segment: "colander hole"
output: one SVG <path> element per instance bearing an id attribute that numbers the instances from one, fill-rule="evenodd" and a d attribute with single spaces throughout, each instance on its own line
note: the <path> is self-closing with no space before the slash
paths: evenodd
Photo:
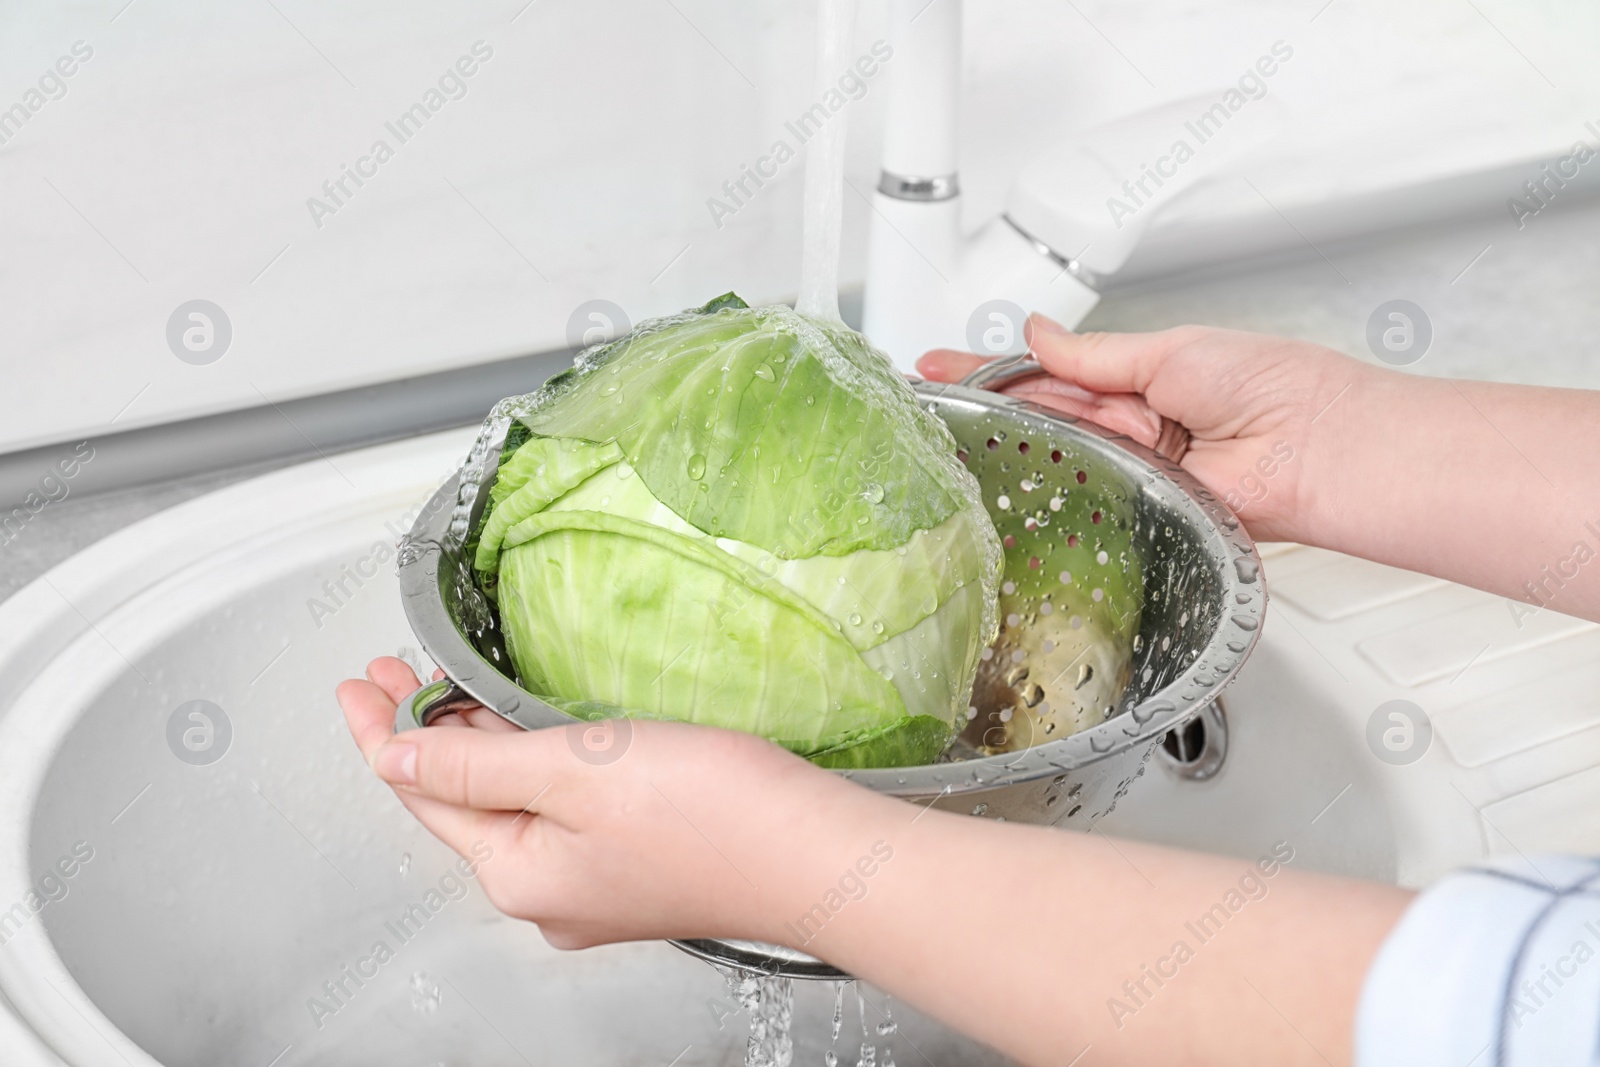
<path id="1" fill-rule="evenodd" d="M 1091 522 L 1094 524 L 1099 524 L 1102 519 L 1102 512 L 1095 510 L 1091 516 Z"/>
<path id="2" fill-rule="evenodd" d="M 1060 463 L 1063 458 L 1062 452 L 1058 450 L 1052 450 L 1051 455 L 1051 459 L 1053 463 Z"/>
<path id="3" fill-rule="evenodd" d="M 1040 568 L 1042 562 L 1040 558 L 1036 556 L 1031 556 L 1029 562 L 1030 569 L 1036 570 Z"/>
<path id="4" fill-rule="evenodd" d="M 1018 449 L 1019 453 L 1024 454 L 1028 454 L 1030 450 L 1029 442 L 1025 440 L 1018 443 Z"/>
<path id="5" fill-rule="evenodd" d="M 992 451 L 998 449 L 999 443 L 998 439 L 992 437 L 987 440 L 986 445 L 987 448 Z"/>
<path id="6" fill-rule="evenodd" d="M 1087 473 L 1079 469 L 1076 473 L 1076 479 L 1079 484 L 1085 484 L 1087 481 Z"/>

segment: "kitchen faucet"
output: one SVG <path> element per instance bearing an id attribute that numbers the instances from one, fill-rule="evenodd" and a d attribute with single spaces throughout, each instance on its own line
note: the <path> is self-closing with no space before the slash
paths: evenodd
<path id="1" fill-rule="evenodd" d="M 957 154 L 962 0 L 889 0 L 893 62 L 886 65 L 887 94 L 881 178 L 873 193 L 862 329 L 904 371 L 928 348 L 956 346 L 991 356 L 1024 352 L 1021 315 L 1037 311 L 1069 327 L 1078 325 L 1099 301 L 1103 280 L 1123 266 L 1161 208 L 1207 173 L 1253 148 L 1275 130 L 1281 118 L 1275 98 L 1245 103 L 1251 115 L 1243 121 L 1217 102 L 1221 90 L 1150 109 L 1070 138 L 1047 150 L 1017 175 L 1002 213 L 968 234 L 964 228 Z M 1179 140 L 1188 148 L 1174 156 Z"/>

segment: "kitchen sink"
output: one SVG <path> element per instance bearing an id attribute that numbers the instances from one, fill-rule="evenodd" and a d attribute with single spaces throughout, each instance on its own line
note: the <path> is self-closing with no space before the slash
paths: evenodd
<path id="1" fill-rule="evenodd" d="M 533 926 L 497 915 L 479 888 L 371 775 L 348 738 L 332 690 L 376 654 L 400 654 L 425 668 L 398 601 L 392 555 L 396 537 L 468 448 L 473 431 L 457 430 L 336 455 L 238 483 L 131 524 L 57 566 L 0 606 L 0 1044 L 8 1065 L 416 1064 L 739 1064 L 749 1026 L 718 972 L 662 943 L 641 943 L 565 953 L 550 949 Z M 1600 849 L 1600 829 L 1558 813 L 1592 801 L 1600 722 L 1593 700 L 1600 627 L 1550 614 L 1512 626 L 1498 601 L 1459 586 L 1288 544 L 1262 551 L 1272 602 L 1259 648 L 1204 726 L 1169 740 L 1118 808 L 1092 829 L 1246 857 L 1291 844 L 1295 866 L 1419 885 L 1460 862 L 1545 848 Z M 863 990 L 872 1040 L 903 1064 L 1004 1063 L 999 1057 L 870 989 Z M 1372 717 L 1386 701 L 1402 698 L 1428 710 L 1430 738 L 1414 758 L 1384 758 L 1369 740 Z M 835 987 L 802 981 L 795 1000 L 797 1062 L 820 1062 L 829 1042 Z M 838 1057 L 852 1063 L 862 1031 L 849 993 Z M 878 1038 L 879 1013 L 893 1012 L 899 1032 Z"/>

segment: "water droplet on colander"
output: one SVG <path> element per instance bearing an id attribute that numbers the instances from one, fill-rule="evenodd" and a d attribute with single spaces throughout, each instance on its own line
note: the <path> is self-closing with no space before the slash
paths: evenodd
<path id="1" fill-rule="evenodd" d="M 1109 750 L 1112 746 L 1113 741 L 1111 737 L 1096 734 L 1090 736 L 1090 746 L 1093 752 L 1102 753 Z"/>
<path id="2" fill-rule="evenodd" d="M 1075 690 L 1081 689 L 1094 677 L 1094 671 L 1091 664 L 1085 663 L 1080 665 L 1076 681 L 1074 687 Z"/>
<path id="3" fill-rule="evenodd" d="M 1230 640 L 1226 646 L 1231 652 L 1238 653 L 1242 653 L 1246 650 L 1247 646 L 1245 642 L 1237 640 Z"/>
<path id="4" fill-rule="evenodd" d="M 1249 594 L 1243 592 L 1235 594 L 1235 600 L 1238 605 L 1246 605 L 1250 603 L 1252 599 Z"/>
<path id="5" fill-rule="evenodd" d="M 1131 715 L 1135 722 L 1142 724 L 1149 721 L 1158 715 L 1171 713 L 1176 710 L 1174 705 L 1166 701 L 1154 701 L 1135 705 L 1131 710 Z"/>
<path id="6" fill-rule="evenodd" d="M 989 809 L 987 804 L 980 802 L 972 808 L 972 815 L 977 816 L 985 815 Z"/>
<path id="7" fill-rule="evenodd" d="M 1142 650 L 1144 642 L 1141 634 L 1135 634 L 1132 640 L 1132 651 L 1136 653 Z"/>
<path id="8" fill-rule="evenodd" d="M 1253 559 L 1246 557 L 1239 557 L 1234 560 L 1234 566 L 1239 579 L 1244 582 L 1253 584 L 1257 579 L 1260 568 Z"/>
<path id="9" fill-rule="evenodd" d="M 885 492 L 884 488 L 880 484 L 872 483 L 866 486 L 863 494 L 866 500 L 873 504 L 879 504 L 884 500 Z"/>
<path id="10" fill-rule="evenodd" d="M 1045 694 L 1041 686 L 1035 685 L 1026 693 L 1025 702 L 1029 708 L 1040 706 Z"/>
<path id="11" fill-rule="evenodd" d="M 699 454 L 695 454 L 690 457 L 687 467 L 687 474 L 691 479 L 698 480 L 704 476 L 706 468 L 706 460 L 705 456 Z"/>
<path id="12" fill-rule="evenodd" d="M 1258 620 L 1251 616 L 1240 614 L 1236 614 L 1231 617 L 1231 621 L 1237 626 L 1247 631 L 1253 631 L 1257 629 L 1259 625 Z"/>
<path id="13" fill-rule="evenodd" d="M 756 366 L 754 370 L 755 376 L 769 382 L 775 381 L 775 374 L 767 364 L 763 363 Z"/>
<path id="14" fill-rule="evenodd" d="M 399 865 L 399 873 L 403 876 L 409 872 L 411 865 L 411 854 L 408 852 L 402 855 Z"/>

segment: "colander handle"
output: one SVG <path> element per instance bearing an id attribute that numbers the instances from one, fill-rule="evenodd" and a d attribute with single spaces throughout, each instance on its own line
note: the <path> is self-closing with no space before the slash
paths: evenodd
<path id="1" fill-rule="evenodd" d="M 1010 385 L 1035 377 L 1048 376 L 1047 372 L 1028 351 L 1019 355 L 1005 356 L 990 360 L 968 375 L 957 384 L 968 388 L 1000 391 Z"/>
<path id="2" fill-rule="evenodd" d="M 462 712 L 481 705 L 479 701 L 463 690 L 449 678 L 442 678 L 419 687 L 397 705 L 395 719 L 396 733 L 428 726 L 441 716 L 455 712 Z"/>
<path id="3" fill-rule="evenodd" d="M 1049 376 L 1049 372 L 1034 358 L 1031 351 L 1020 355 L 1002 357 L 988 361 L 957 383 L 964 387 L 998 392 L 1032 378 Z M 1178 422 L 1163 416 L 1161 420 L 1161 429 L 1155 445 L 1155 451 L 1175 463 L 1181 461 L 1190 443 L 1190 432 Z"/>

